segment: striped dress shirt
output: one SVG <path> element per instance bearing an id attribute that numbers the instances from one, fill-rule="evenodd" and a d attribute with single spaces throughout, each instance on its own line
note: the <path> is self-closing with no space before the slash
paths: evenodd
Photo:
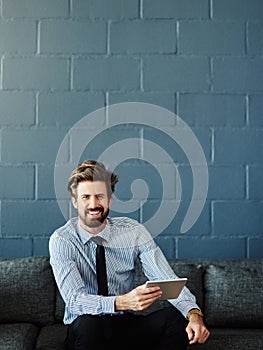
<path id="1" fill-rule="evenodd" d="M 105 228 L 97 234 L 104 241 L 109 295 L 105 296 L 97 295 L 96 263 L 96 245 L 92 239 L 94 235 L 84 230 L 78 223 L 78 218 L 72 218 L 63 226 L 57 229 L 51 236 L 49 242 L 50 261 L 56 282 L 61 295 L 65 303 L 64 324 L 70 324 L 79 316 L 85 314 L 115 314 L 114 304 L 116 296 L 127 293 L 134 288 L 135 265 L 139 258 L 144 273 L 149 280 L 164 279 L 173 279 L 178 277 L 174 272 L 161 250 L 157 245 L 146 228 L 135 220 L 125 217 L 108 218 Z M 178 298 L 168 301 L 173 305 L 186 317 L 188 311 L 193 308 L 200 308 L 196 303 L 196 298 L 187 287 L 184 287 Z"/>

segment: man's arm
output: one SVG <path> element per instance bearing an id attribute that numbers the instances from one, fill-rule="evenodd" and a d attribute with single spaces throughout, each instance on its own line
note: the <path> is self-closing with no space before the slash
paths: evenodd
<path id="1" fill-rule="evenodd" d="M 72 247 L 64 237 L 52 234 L 49 243 L 50 257 L 50 261 L 57 286 L 64 301 L 72 314 L 79 315 L 85 314 L 85 313 L 89 314 L 114 313 L 114 299 L 116 298 L 111 296 L 105 297 L 89 293 L 77 266 L 76 262 L 74 260 L 74 252 L 72 252 Z M 88 271 L 86 271 L 87 275 Z"/>

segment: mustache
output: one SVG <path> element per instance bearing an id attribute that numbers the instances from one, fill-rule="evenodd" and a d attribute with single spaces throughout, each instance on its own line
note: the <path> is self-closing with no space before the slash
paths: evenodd
<path id="1" fill-rule="evenodd" d="M 102 212 L 105 210 L 101 207 L 96 207 L 94 208 L 88 208 L 87 211 L 97 211 Z"/>

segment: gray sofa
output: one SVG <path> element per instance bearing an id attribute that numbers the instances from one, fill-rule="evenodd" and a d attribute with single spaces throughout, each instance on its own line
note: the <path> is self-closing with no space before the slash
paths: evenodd
<path id="1" fill-rule="evenodd" d="M 205 321 L 211 332 L 211 336 L 205 344 L 189 346 L 189 349 L 218 350 L 259 350 L 263 348 L 263 284 L 263 259 L 251 260 L 196 260 L 174 259 L 169 262 L 177 274 L 181 277 L 189 277 L 187 285 L 196 297 L 205 314 Z M 48 257 L 31 257 L 18 259 L 0 259 L 0 350 L 62 350 L 67 328 L 62 323 L 64 304 L 57 290 Z M 135 285 L 143 283 L 145 278 L 138 263 L 136 270 Z M 165 307 L 168 302 L 157 302 L 146 312 L 150 312 L 159 307 Z"/>

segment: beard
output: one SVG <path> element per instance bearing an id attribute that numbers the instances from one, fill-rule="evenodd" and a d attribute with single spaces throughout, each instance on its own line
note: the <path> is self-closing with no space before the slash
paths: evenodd
<path id="1" fill-rule="evenodd" d="M 88 218 L 86 214 L 88 214 L 88 211 L 85 212 L 82 216 L 79 212 L 79 217 L 81 220 L 87 227 L 94 228 L 100 227 L 104 222 L 108 216 L 109 212 L 109 208 L 108 207 L 105 211 L 104 208 L 95 208 L 94 211 L 96 210 L 100 211 L 101 214 L 100 217 L 96 218 Z"/>

